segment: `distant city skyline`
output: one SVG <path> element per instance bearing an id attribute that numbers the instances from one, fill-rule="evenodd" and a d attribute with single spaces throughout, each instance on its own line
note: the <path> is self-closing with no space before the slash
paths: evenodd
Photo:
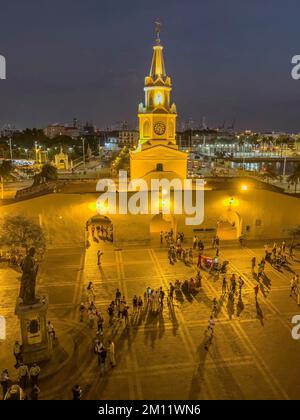
<path id="1" fill-rule="evenodd" d="M 167 65 L 167 72 L 171 75 L 173 83 L 173 97 L 178 109 L 179 121 L 186 121 L 191 117 L 198 126 L 205 115 L 208 127 L 219 127 L 225 120 L 228 127 L 235 119 L 237 130 L 300 132 L 300 81 L 291 79 L 292 57 L 300 52 L 298 25 L 300 5 L 296 0 L 287 0 L 282 8 L 282 1 L 274 0 L 262 3 L 258 0 L 245 3 L 238 0 L 221 1 L 171 0 L 158 1 L 102 2 L 91 0 L 87 3 L 68 0 L 63 2 L 31 1 L 25 3 L 18 0 L 1 5 L 0 54 L 5 57 L 7 66 L 7 80 L 0 80 L 0 129 L 7 123 L 19 129 L 30 127 L 44 127 L 52 123 L 71 123 L 75 116 L 83 122 L 92 121 L 99 128 L 111 125 L 118 121 L 128 121 L 131 127 L 136 127 L 137 104 L 143 100 L 142 91 L 144 78 L 149 72 L 153 45 L 155 41 L 154 22 L 159 18 L 163 24 L 161 38 Z"/>

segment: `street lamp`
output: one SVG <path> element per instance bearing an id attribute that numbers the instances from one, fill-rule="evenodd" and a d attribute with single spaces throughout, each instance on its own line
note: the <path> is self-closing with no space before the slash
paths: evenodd
<path id="1" fill-rule="evenodd" d="M 9 142 L 10 152 L 10 158 L 12 162 L 12 138 L 9 138 Z"/>
<path id="2" fill-rule="evenodd" d="M 82 140 L 83 156 L 83 163 L 84 171 L 86 170 L 85 159 L 85 140 L 82 136 Z"/>

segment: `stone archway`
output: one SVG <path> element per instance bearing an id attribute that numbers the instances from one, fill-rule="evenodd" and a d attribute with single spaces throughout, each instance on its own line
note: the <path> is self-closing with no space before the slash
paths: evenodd
<path id="1" fill-rule="evenodd" d="M 235 211 L 229 208 L 226 212 L 222 214 L 217 223 L 217 236 L 222 240 L 233 240 L 237 239 L 241 236 L 242 232 L 242 219 L 240 215 Z"/>
<path id="2" fill-rule="evenodd" d="M 93 241 L 98 243 L 100 240 L 106 242 L 113 242 L 114 237 L 113 232 L 113 224 L 111 220 L 106 216 L 98 214 L 88 219 L 86 223 L 85 232 L 86 241 L 90 241 L 92 239 Z"/>

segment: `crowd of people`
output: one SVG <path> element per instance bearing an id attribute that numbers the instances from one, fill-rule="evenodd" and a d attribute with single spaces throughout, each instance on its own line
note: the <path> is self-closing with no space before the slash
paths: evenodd
<path id="1" fill-rule="evenodd" d="M 86 223 L 86 237 L 88 242 L 90 234 L 91 233 L 93 240 L 97 239 L 105 241 L 113 242 L 113 225 L 109 223 L 110 224 L 98 224 L 90 223 L 88 220 Z"/>
<path id="2" fill-rule="evenodd" d="M 16 340 L 14 347 L 14 355 L 16 359 L 16 364 L 15 366 L 17 379 L 12 379 L 7 368 L 3 370 L 0 376 L 0 381 L 2 389 L 2 398 L 5 400 L 23 400 L 27 399 L 34 400 L 38 400 L 40 392 L 39 383 L 40 367 L 36 362 L 30 365 L 26 365 L 22 360 L 22 345 Z"/>
<path id="3" fill-rule="evenodd" d="M 117 289 L 104 313 L 96 306 L 96 294 L 93 282 L 89 281 L 79 308 L 79 320 L 87 325 L 94 335 L 92 344 L 100 376 L 104 376 L 117 365 L 116 346 L 114 339 L 117 331 L 130 328 L 137 320 L 144 319 L 145 313 L 154 317 L 163 313 L 166 301 L 168 309 L 173 310 L 174 300 L 179 301 L 182 295 L 189 296 L 195 295 L 201 290 L 203 281 L 203 273 L 208 281 L 212 273 L 221 274 L 221 291 L 219 297 L 214 297 L 211 302 L 211 311 L 205 331 L 204 349 L 208 350 L 214 339 L 216 322 L 225 299 L 227 299 L 228 311 L 241 304 L 244 286 L 251 284 L 243 275 L 236 274 L 234 269 L 227 272 L 230 265 L 229 261 L 220 262 L 220 239 L 216 235 L 212 240 L 211 245 L 207 251 L 210 257 L 204 255 L 205 246 L 202 240 L 195 234 L 189 247 L 184 246 L 184 236 L 181 232 L 175 236 L 172 230 L 168 232 L 160 232 L 160 244 L 166 246 L 169 263 L 173 265 L 180 261 L 194 269 L 194 275 L 182 281 L 176 279 L 166 287 L 162 286 L 154 288 L 148 286 L 142 295 L 135 294 L 129 302 L 121 291 Z M 11 381 L 8 369 L 2 371 L 1 380 L 3 399 L 16 399 L 17 394 L 21 399 L 38 399 L 40 391 L 39 384 L 40 367 L 35 363 L 29 366 L 23 363 L 22 356 L 22 346 L 16 341 L 14 350 L 14 354 L 16 359 L 17 381 Z M 267 289 L 265 269 L 267 263 L 280 271 L 282 267 L 290 265 L 293 258 L 292 246 L 288 248 L 283 240 L 281 244 L 274 243 L 272 247 L 265 245 L 263 257 L 258 261 L 256 256 L 251 257 L 251 267 L 254 284 L 254 297 L 257 304 L 259 292 Z M 100 225 L 87 224 L 88 235 L 104 240 L 112 240 L 112 227 Z M 290 296 L 295 298 L 300 306 L 300 292 L 299 275 L 294 273 L 290 283 Z M 72 389 L 72 395 L 74 400 L 82 398 L 83 390 L 77 383 Z M 53 343 L 56 337 L 54 328 L 50 320 L 47 325 L 49 340 Z M 103 253 L 99 248 L 96 253 L 97 259 L 97 264 L 100 268 Z"/>

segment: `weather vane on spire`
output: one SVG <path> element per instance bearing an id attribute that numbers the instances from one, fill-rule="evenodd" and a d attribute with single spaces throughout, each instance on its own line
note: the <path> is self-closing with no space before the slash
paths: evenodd
<path id="1" fill-rule="evenodd" d="M 157 44 L 160 44 L 160 35 L 162 24 L 157 18 L 157 22 L 156 20 L 155 24 L 156 40 Z"/>

